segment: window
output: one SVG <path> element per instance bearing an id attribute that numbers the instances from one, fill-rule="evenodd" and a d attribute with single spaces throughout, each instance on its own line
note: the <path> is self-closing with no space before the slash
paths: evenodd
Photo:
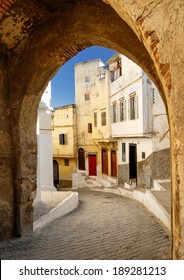
<path id="1" fill-rule="evenodd" d="M 86 93 L 85 96 L 85 101 L 91 100 L 90 99 L 89 93 Z"/>
<path id="2" fill-rule="evenodd" d="M 102 112 L 101 115 L 101 125 L 104 126 L 106 125 L 106 112 Z"/>
<path id="3" fill-rule="evenodd" d="M 85 76 L 85 82 L 90 82 L 90 80 L 89 76 Z"/>
<path id="4" fill-rule="evenodd" d="M 64 164 L 65 166 L 69 166 L 69 159 L 64 159 Z"/>
<path id="5" fill-rule="evenodd" d="M 135 118 L 135 96 L 132 96 L 130 99 L 130 120 L 136 119 Z"/>
<path id="6" fill-rule="evenodd" d="M 64 145 L 68 144 L 67 141 L 67 134 L 59 134 L 59 143 L 60 145 Z"/>
<path id="7" fill-rule="evenodd" d="M 145 159 L 146 157 L 145 152 L 142 152 L 142 159 Z"/>
<path id="8" fill-rule="evenodd" d="M 122 143 L 122 161 L 125 162 L 126 162 L 126 143 Z"/>
<path id="9" fill-rule="evenodd" d="M 94 115 L 94 127 L 97 127 L 97 112 L 95 112 Z"/>
<path id="10" fill-rule="evenodd" d="M 125 121 L 126 119 L 126 101 L 124 100 L 120 100 L 120 121 Z"/>
<path id="11" fill-rule="evenodd" d="M 130 101 L 129 99 L 130 104 L 129 102 L 130 109 L 130 113 L 129 117 L 130 115 L 130 120 L 134 120 L 138 118 L 138 96 L 134 94 L 135 95 L 130 95 Z"/>
<path id="12" fill-rule="evenodd" d="M 113 106 L 113 123 L 116 123 L 117 119 L 116 113 L 117 115 L 116 110 L 116 103 L 114 103 Z"/>
<path id="13" fill-rule="evenodd" d="M 79 170 L 85 170 L 85 153 L 83 148 L 79 148 L 78 153 L 78 166 Z"/>
<path id="14" fill-rule="evenodd" d="M 88 123 L 88 133 L 92 133 L 92 123 Z"/>

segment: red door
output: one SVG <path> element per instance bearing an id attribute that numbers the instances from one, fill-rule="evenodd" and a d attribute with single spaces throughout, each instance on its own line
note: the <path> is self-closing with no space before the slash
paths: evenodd
<path id="1" fill-rule="evenodd" d="M 102 149 L 102 174 L 104 174 L 108 175 L 108 153 L 106 149 Z"/>
<path id="2" fill-rule="evenodd" d="M 116 155 L 116 151 L 111 151 L 111 176 L 113 177 L 117 177 L 117 170 Z"/>
<path id="3" fill-rule="evenodd" d="M 96 176 L 97 175 L 96 168 L 96 162 L 97 164 L 96 159 L 96 155 L 88 155 L 89 169 L 89 175 L 92 176 Z"/>

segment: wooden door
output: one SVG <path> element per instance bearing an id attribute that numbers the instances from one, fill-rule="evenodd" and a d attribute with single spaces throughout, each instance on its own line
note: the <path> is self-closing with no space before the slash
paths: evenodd
<path id="1" fill-rule="evenodd" d="M 96 159 L 96 155 L 88 155 L 89 170 L 89 176 L 96 176 L 97 175 L 96 166 L 97 162 Z"/>
<path id="2" fill-rule="evenodd" d="M 116 151 L 111 151 L 111 176 L 113 177 L 117 177 L 117 168 L 116 155 Z"/>
<path id="3" fill-rule="evenodd" d="M 83 148 L 79 148 L 78 153 L 78 166 L 79 170 L 85 170 L 85 153 Z"/>
<path id="4" fill-rule="evenodd" d="M 108 153 L 106 149 L 102 149 L 102 174 L 104 174 L 108 175 Z"/>

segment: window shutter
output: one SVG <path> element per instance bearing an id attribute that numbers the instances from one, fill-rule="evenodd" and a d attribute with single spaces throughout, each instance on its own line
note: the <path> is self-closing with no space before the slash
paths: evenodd
<path id="1" fill-rule="evenodd" d="M 136 95 L 135 98 L 135 119 L 138 119 L 139 117 L 139 113 L 138 108 L 139 110 L 138 105 L 138 95 Z"/>
<path id="2" fill-rule="evenodd" d="M 117 121 L 117 103 L 115 103 L 114 108 L 115 106 L 115 111 L 114 109 L 115 115 L 115 124 Z"/>
<path id="3" fill-rule="evenodd" d="M 111 123 L 113 123 L 113 106 L 111 104 Z"/>
<path id="4" fill-rule="evenodd" d="M 62 142 L 62 134 L 59 134 L 59 143 L 61 146 Z"/>
<path id="5" fill-rule="evenodd" d="M 67 134 L 64 134 L 64 139 L 65 137 L 64 141 L 65 143 L 63 144 L 68 144 L 68 139 Z"/>
<path id="6" fill-rule="evenodd" d="M 124 103 L 125 108 L 124 109 L 124 120 L 127 121 L 127 100 L 125 100 Z"/>
<path id="7" fill-rule="evenodd" d="M 128 104 L 127 108 L 128 106 L 127 110 L 128 108 L 127 113 L 127 120 L 130 120 L 130 99 L 127 100 L 128 102 L 127 106 Z"/>
<path id="8" fill-rule="evenodd" d="M 120 120 L 120 104 L 121 102 L 118 104 L 117 104 L 116 108 L 117 106 L 116 111 L 117 111 L 116 118 L 116 122 L 119 122 Z"/>
<path id="9" fill-rule="evenodd" d="M 122 101 L 120 99 L 119 108 L 119 121 L 121 122 L 123 120 L 122 117 Z"/>

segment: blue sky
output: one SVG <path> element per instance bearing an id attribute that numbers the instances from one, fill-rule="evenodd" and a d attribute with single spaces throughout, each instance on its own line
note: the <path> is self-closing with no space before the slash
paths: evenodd
<path id="1" fill-rule="evenodd" d="M 100 59 L 105 63 L 112 56 L 116 53 L 116 51 L 100 47 L 98 47 L 94 46 L 86 49 L 80 52 L 61 67 L 60 69 L 53 78 L 51 83 L 52 91 L 52 97 L 51 106 L 55 108 L 61 106 L 75 103 L 74 90 L 74 65 L 77 63 L 82 62 L 93 59 Z"/>

